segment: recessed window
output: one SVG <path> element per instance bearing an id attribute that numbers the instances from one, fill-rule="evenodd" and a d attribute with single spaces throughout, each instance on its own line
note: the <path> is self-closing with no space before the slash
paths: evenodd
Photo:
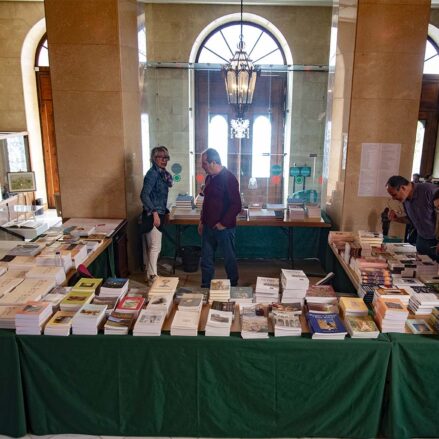
<path id="1" fill-rule="evenodd" d="M 37 49 L 36 64 L 36 66 L 41 67 L 49 67 L 48 45 L 48 43 L 47 38 L 44 38 L 41 42 Z"/>
<path id="2" fill-rule="evenodd" d="M 208 136 L 208 147 L 213 148 L 217 150 L 219 154 L 221 159 L 222 165 L 227 167 L 228 145 L 228 126 L 227 121 L 225 117 L 221 115 L 216 115 L 211 118 L 209 123 Z"/>
<path id="3" fill-rule="evenodd" d="M 252 148 L 252 172 L 251 174 L 253 178 L 267 178 L 270 176 L 271 146 L 271 124 L 269 118 L 265 116 L 258 116 L 255 120 L 253 125 Z"/>
<path id="4" fill-rule="evenodd" d="M 432 39 L 428 38 L 426 43 L 426 47 L 424 61 L 424 67 L 423 74 L 439 74 L 439 63 L 438 48 Z"/>

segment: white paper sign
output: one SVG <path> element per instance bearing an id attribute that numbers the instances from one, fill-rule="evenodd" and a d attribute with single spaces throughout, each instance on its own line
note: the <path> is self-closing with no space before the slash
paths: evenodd
<path id="1" fill-rule="evenodd" d="M 363 143 L 362 145 L 360 170 L 358 192 L 358 197 L 389 197 L 385 185 L 388 179 L 394 175 L 399 175 L 400 158 L 401 150 L 401 144 L 373 143 Z"/>

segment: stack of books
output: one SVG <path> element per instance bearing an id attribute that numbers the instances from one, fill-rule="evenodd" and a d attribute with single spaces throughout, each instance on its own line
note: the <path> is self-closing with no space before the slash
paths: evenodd
<path id="1" fill-rule="evenodd" d="M 52 314 L 52 308 L 51 304 L 47 302 L 29 301 L 16 313 L 15 320 L 16 333 L 20 335 L 28 334 L 31 335 L 40 335 L 43 327 L 46 322 Z"/>
<path id="2" fill-rule="evenodd" d="M 331 285 L 311 285 L 308 289 L 306 293 L 306 300 L 308 307 L 314 304 L 326 304 L 335 306 L 337 309 L 338 305 L 338 301 L 337 296 L 335 291 Z M 338 311 L 333 311 L 338 313 Z"/>
<path id="3" fill-rule="evenodd" d="M 44 335 L 64 336 L 68 336 L 71 330 L 73 315 L 74 317 L 75 312 L 65 311 L 60 310 L 56 312 L 53 317 L 49 320 L 44 329 Z"/>
<path id="4" fill-rule="evenodd" d="M 321 218 L 321 209 L 319 204 L 308 204 L 306 205 L 307 217 L 310 219 L 320 220 Z"/>
<path id="5" fill-rule="evenodd" d="M 109 315 L 107 320 L 104 326 L 104 335 L 127 335 L 130 330 L 131 330 L 134 323 L 134 314 L 127 312 L 120 312 L 115 310 Z"/>
<path id="6" fill-rule="evenodd" d="M 301 270 L 281 269 L 282 300 L 282 302 L 288 303 L 295 301 L 299 299 L 303 300 L 306 294 L 309 287 L 309 280 L 305 273 Z"/>
<path id="7" fill-rule="evenodd" d="M 274 312 L 280 312 L 278 313 L 285 312 L 292 313 L 296 315 L 301 315 L 302 313 L 303 304 L 300 300 L 295 302 L 287 303 L 272 303 L 269 309 L 269 311 Z"/>
<path id="8" fill-rule="evenodd" d="M 62 283 L 66 281 L 66 277 L 65 272 L 63 266 L 38 266 L 36 265 L 26 273 L 25 277 L 29 279 L 42 279 L 53 280 L 57 285 L 61 285 Z"/>
<path id="9" fill-rule="evenodd" d="M 121 299 L 117 304 L 116 311 L 121 312 L 131 313 L 136 319 L 143 308 L 145 303 L 145 298 L 141 296 L 133 296 L 127 295 Z"/>
<path id="10" fill-rule="evenodd" d="M 387 251 L 395 254 L 402 253 L 416 253 L 416 247 L 411 244 L 407 243 L 386 243 L 386 247 Z"/>
<path id="11" fill-rule="evenodd" d="M 172 211 L 172 215 L 174 219 L 195 219 L 199 218 L 201 212 L 197 209 L 189 208 L 186 209 L 180 208 L 175 207 Z"/>
<path id="12" fill-rule="evenodd" d="M 427 315 L 431 313 L 435 307 L 439 307 L 439 294 L 435 290 L 430 287 L 419 287 L 424 289 L 418 292 L 414 292 L 410 297 L 408 307 L 415 315 Z"/>
<path id="13" fill-rule="evenodd" d="M 274 210 L 272 210 L 261 208 L 256 209 L 254 208 L 249 208 L 248 210 L 248 214 L 249 220 L 271 219 L 276 219 L 276 215 Z"/>
<path id="14" fill-rule="evenodd" d="M 371 256 L 372 247 L 381 247 L 383 240 L 383 234 L 379 232 L 373 232 L 369 231 L 359 230 L 358 233 L 358 239 L 362 249 L 362 256 L 364 257 Z"/>
<path id="15" fill-rule="evenodd" d="M 255 289 L 255 299 L 256 303 L 263 303 L 267 304 L 279 301 L 279 278 L 274 278 L 262 277 L 258 276 Z"/>
<path id="16" fill-rule="evenodd" d="M 428 321 L 431 327 L 437 332 L 439 332 L 439 307 L 434 307 L 432 311 L 430 317 L 429 315 Z"/>
<path id="17" fill-rule="evenodd" d="M 207 304 L 209 299 L 209 289 L 207 288 L 187 288 L 179 287 L 175 293 L 174 298 L 174 303 L 178 305 L 181 299 L 187 295 L 197 294 L 201 294 L 203 297 L 203 304 Z"/>
<path id="18" fill-rule="evenodd" d="M 382 332 L 394 332 L 405 333 L 405 325 L 408 315 L 407 307 L 398 299 L 376 299 L 374 302 L 375 321 Z"/>
<path id="19" fill-rule="evenodd" d="M 305 211 L 303 206 L 295 206 L 289 205 L 288 210 L 288 217 L 290 221 L 303 221 L 305 218 Z"/>
<path id="20" fill-rule="evenodd" d="M 8 251 L 7 255 L 20 256 L 35 256 L 39 254 L 45 247 L 45 245 L 44 244 L 32 243 L 25 243 L 23 244 L 19 244 L 15 247 L 9 250 Z"/>
<path id="21" fill-rule="evenodd" d="M 362 298 L 366 305 L 371 304 L 374 298 L 375 292 L 376 287 L 373 285 L 361 285 L 360 283 L 357 293 L 360 298 Z"/>
<path id="22" fill-rule="evenodd" d="M 91 303 L 94 297 L 94 292 L 78 291 L 73 290 L 63 298 L 60 303 L 60 309 L 63 311 L 67 311 L 76 312 L 83 306 L 87 304 Z"/>
<path id="23" fill-rule="evenodd" d="M 99 296 L 95 296 L 92 301 L 92 304 L 97 305 L 102 305 L 106 306 L 106 315 L 108 316 L 116 307 L 118 300 L 118 298 L 114 297 L 103 297 Z"/>
<path id="24" fill-rule="evenodd" d="M 197 336 L 198 332 L 198 328 L 200 316 L 200 313 L 196 312 L 190 311 L 177 310 L 174 316 L 171 326 L 171 336 Z"/>
<path id="25" fill-rule="evenodd" d="M 99 291 L 99 297 L 114 297 L 118 298 L 122 297 L 127 293 L 129 284 L 129 280 L 125 278 L 107 278 L 102 284 Z"/>
<path id="26" fill-rule="evenodd" d="M 15 316 L 18 310 L 19 310 L 23 307 L 20 306 L 0 306 L 0 329 L 15 329 Z"/>
<path id="27" fill-rule="evenodd" d="M 158 293 L 160 294 L 149 295 L 149 300 L 146 308 L 150 310 L 163 310 L 168 316 L 172 308 L 173 300 L 173 293 Z"/>
<path id="28" fill-rule="evenodd" d="M 73 264 L 70 255 L 65 253 L 57 252 L 50 250 L 50 248 L 47 248 L 35 258 L 36 261 L 36 265 L 43 266 L 59 266 L 63 267 L 65 273 L 67 273 L 73 266 Z"/>
<path id="29" fill-rule="evenodd" d="M 229 279 L 212 279 L 211 282 L 209 294 L 209 303 L 212 303 L 214 301 L 228 301 L 230 298 L 230 290 L 231 288 Z"/>
<path id="30" fill-rule="evenodd" d="M 211 305 L 211 309 L 215 310 L 228 312 L 232 313 L 232 316 L 234 320 L 235 314 L 236 302 L 232 301 L 225 302 L 219 301 L 214 301 Z M 246 306 L 241 304 L 240 306 Z"/>
<path id="31" fill-rule="evenodd" d="M 12 291 L 0 298 L 0 305 L 5 306 L 12 306 L 25 305 L 29 301 L 40 301 L 55 285 L 52 280 L 36 279 L 26 279 L 22 281 L 17 278 L 18 284 Z"/>
<path id="32" fill-rule="evenodd" d="M 192 209 L 194 206 L 194 197 L 190 195 L 184 194 L 178 194 L 176 198 L 175 207 L 177 208 L 188 209 Z"/>
<path id="33" fill-rule="evenodd" d="M 224 311 L 211 308 L 209 312 L 205 329 L 205 336 L 229 336 L 232 323 L 233 319 L 233 312 L 229 311 Z"/>
<path id="34" fill-rule="evenodd" d="M 328 235 L 328 243 L 334 247 L 339 251 L 337 252 L 344 251 L 346 242 L 351 242 L 355 241 L 355 236 L 353 232 L 335 231 L 330 231 Z"/>
<path id="35" fill-rule="evenodd" d="M 301 322 L 299 316 L 293 312 L 285 311 L 280 311 L 273 309 L 272 313 L 272 317 L 274 329 L 274 333 L 275 337 L 282 336 L 300 336 L 302 332 Z"/>
<path id="36" fill-rule="evenodd" d="M 103 279 L 101 278 L 82 278 L 72 287 L 72 291 L 79 292 L 89 292 L 95 294 L 93 295 L 98 295 L 99 293 L 99 288 L 102 283 Z"/>
<path id="37" fill-rule="evenodd" d="M 307 316 L 308 323 L 313 339 L 336 340 L 344 339 L 347 334 L 347 331 L 340 318 L 338 314 L 322 314 L 308 313 Z"/>
<path id="38" fill-rule="evenodd" d="M 345 318 L 349 316 L 368 316 L 368 308 L 362 299 L 357 297 L 348 297 L 344 296 L 339 298 L 339 305 L 342 317 Z"/>
<path id="39" fill-rule="evenodd" d="M 190 311 L 200 313 L 203 305 L 203 294 L 197 293 L 193 293 L 191 294 L 185 294 L 179 301 L 178 306 L 178 310 L 183 311 Z"/>
<path id="40" fill-rule="evenodd" d="M 202 210 L 204 200 L 204 196 L 202 194 L 198 194 L 195 199 L 195 208 L 200 211 Z"/>
<path id="41" fill-rule="evenodd" d="M 151 296 L 155 294 L 164 294 L 162 293 L 170 294 L 174 294 L 176 290 L 178 285 L 179 279 L 178 277 L 168 277 L 158 276 L 154 281 L 149 291 L 149 295 Z"/>
<path id="42" fill-rule="evenodd" d="M 6 260 L 8 271 L 14 270 L 17 271 L 26 271 L 26 272 L 30 270 L 36 266 L 36 258 L 32 256 L 6 256 L 1 260 Z"/>
<path id="43" fill-rule="evenodd" d="M 424 319 L 408 319 L 406 323 L 407 323 L 407 326 L 413 334 L 430 335 L 434 334 L 435 332 L 428 322 Z"/>
<path id="44" fill-rule="evenodd" d="M 160 336 L 162 327 L 167 314 L 166 309 L 158 309 L 148 308 L 142 310 L 139 315 L 134 326 L 133 333 L 134 336 Z"/>
<path id="45" fill-rule="evenodd" d="M 262 315 L 257 315 L 254 305 L 249 307 L 243 306 L 241 309 L 241 337 L 244 339 L 253 339 L 268 338 L 268 320 L 266 316 Z"/>
<path id="46" fill-rule="evenodd" d="M 377 338 L 379 335 L 379 330 L 371 316 L 367 315 L 362 315 L 358 316 L 352 315 L 347 315 L 344 320 L 348 331 L 352 339 L 353 338 Z"/>
<path id="47" fill-rule="evenodd" d="M 86 304 L 75 314 L 72 320 L 72 333 L 79 335 L 95 335 L 98 333 L 98 329 L 101 323 L 105 317 L 106 313 L 107 305 L 102 305 Z"/>
<path id="48" fill-rule="evenodd" d="M 253 289 L 251 286 L 233 286 L 230 290 L 230 301 L 232 301 L 239 304 L 244 304 L 253 303 L 254 298 L 254 294 Z"/>
<path id="49" fill-rule="evenodd" d="M 375 298 L 390 299 L 399 299 L 406 307 L 409 303 L 410 295 L 405 289 L 395 287 L 391 288 L 377 287 L 374 294 Z"/>

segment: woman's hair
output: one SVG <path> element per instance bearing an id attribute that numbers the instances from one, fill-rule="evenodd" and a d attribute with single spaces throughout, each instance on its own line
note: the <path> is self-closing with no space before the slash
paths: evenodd
<path id="1" fill-rule="evenodd" d="M 150 157 L 150 161 L 153 162 L 158 154 L 161 152 L 163 152 L 169 155 L 169 151 L 168 151 L 167 147 L 161 145 L 161 146 L 154 147 L 151 151 Z"/>

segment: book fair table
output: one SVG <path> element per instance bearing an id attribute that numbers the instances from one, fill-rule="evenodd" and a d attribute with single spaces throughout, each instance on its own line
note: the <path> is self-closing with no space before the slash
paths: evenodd
<path id="1" fill-rule="evenodd" d="M 290 260 L 293 267 L 295 257 L 314 257 L 318 256 L 321 240 L 321 230 L 330 230 L 331 224 L 322 219 L 284 220 L 266 218 L 268 219 L 238 219 L 237 223 L 236 240 L 237 258 L 260 257 L 268 258 L 285 257 Z M 183 236 L 188 228 L 195 229 L 199 222 L 198 217 L 184 219 L 180 218 L 174 218 L 172 211 L 168 224 L 175 227 L 174 237 L 170 236 L 172 232 L 167 234 L 173 243 L 172 255 L 174 259 L 173 267 L 175 272 L 176 257 L 181 255 L 181 249 L 183 245 Z M 296 245 L 296 241 L 302 234 L 305 238 L 300 245 Z M 191 245 L 199 238 L 195 231 L 191 241 Z M 295 253 L 295 247 L 300 247 L 300 254 Z M 285 242 L 287 248 L 285 253 Z M 258 235 L 257 230 L 261 231 Z"/>
<path id="2" fill-rule="evenodd" d="M 66 337 L 16 336 L 20 352 L 23 392 L 29 432 L 39 435 L 70 433 L 79 434 L 127 436 L 244 437 L 346 437 L 369 438 L 378 436 L 384 391 L 392 344 L 384 337 L 374 340 L 317 341 L 306 337 L 282 337 L 265 340 L 243 340 L 239 336 L 223 337 L 174 337 L 164 334 L 160 337 L 105 336 L 72 336 Z"/>

